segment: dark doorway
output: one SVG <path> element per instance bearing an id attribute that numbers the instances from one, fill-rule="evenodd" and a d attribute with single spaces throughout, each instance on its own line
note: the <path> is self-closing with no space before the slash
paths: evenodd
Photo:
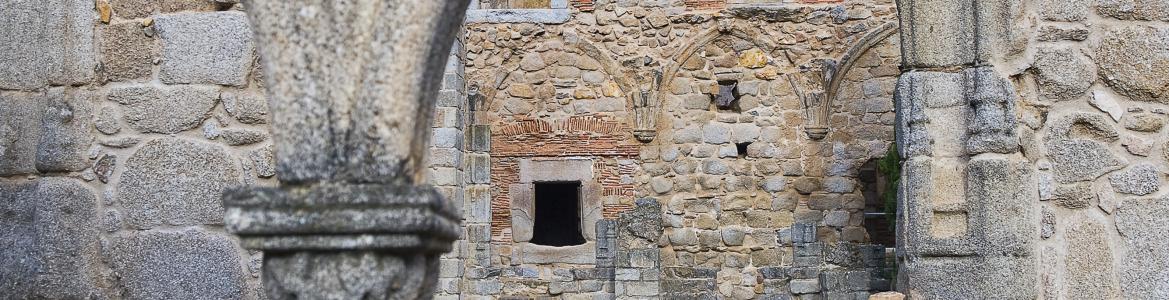
<path id="1" fill-rule="evenodd" d="M 883 245 L 892 249 L 896 244 L 894 226 L 895 212 L 891 210 L 889 201 L 891 196 L 895 196 L 895 191 L 889 189 L 889 179 L 878 166 L 879 160 L 872 160 L 860 167 L 859 180 L 863 187 L 863 194 L 865 199 L 864 224 L 869 235 L 871 243 Z"/>
<path id="2" fill-rule="evenodd" d="M 581 228 L 581 211 L 580 204 L 581 182 L 536 182 L 535 187 L 535 217 L 531 242 L 535 244 L 550 246 L 567 246 L 580 245 L 585 243 Z"/>

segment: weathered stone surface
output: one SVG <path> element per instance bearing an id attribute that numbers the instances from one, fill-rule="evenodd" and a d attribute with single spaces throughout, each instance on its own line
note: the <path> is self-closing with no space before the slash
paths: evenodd
<path id="1" fill-rule="evenodd" d="M 221 1 L 203 0 L 110 0 L 115 14 L 120 17 L 127 19 L 149 17 L 155 12 L 162 13 L 170 13 L 184 11 L 211 11 L 217 8 L 216 3 Z"/>
<path id="2" fill-rule="evenodd" d="M 148 80 L 153 71 L 154 61 L 159 54 L 159 48 L 156 41 L 147 35 L 140 22 L 123 22 L 101 27 L 102 69 L 106 78 L 111 81 Z"/>
<path id="3" fill-rule="evenodd" d="M 1102 15 L 1113 18 L 1125 20 L 1164 21 L 1169 21 L 1169 4 L 1164 1 L 1154 0 L 1097 0 L 1097 11 Z"/>
<path id="4" fill-rule="evenodd" d="M 1086 218 L 1082 218 L 1069 226 L 1065 233 L 1066 239 L 1067 255 L 1065 262 L 1065 297 L 1069 299 L 1073 298 L 1094 299 L 1115 299 L 1119 297 L 1118 285 L 1113 267 L 1113 252 L 1106 238 L 1110 233 L 1105 226 L 1097 221 Z"/>
<path id="5" fill-rule="evenodd" d="M 198 127 L 210 114 L 217 102 L 219 93 L 214 87 L 204 86 L 174 86 L 158 87 L 143 85 L 114 87 L 108 94 L 108 100 L 124 105 L 124 119 L 135 129 L 144 133 L 159 133 L 168 134 L 180 132 Z"/>
<path id="6" fill-rule="evenodd" d="M 1140 113 L 1138 114 L 1133 114 L 1124 119 L 1123 126 L 1127 129 L 1140 132 L 1156 132 L 1165 126 L 1165 118 L 1156 114 L 1146 113 Z"/>
<path id="7" fill-rule="evenodd" d="M 267 133 L 262 131 L 245 129 L 225 129 L 218 135 L 226 144 L 233 146 L 249 145 L 261 142 L 267 139 Z"/>
<path id="8" fill-rule="evenodd" d="M 8 25 L 0 28 L 0 63 L 0 89 L 12 89 L 29 90 L 39 88 L 49 84 L 68 85 L 84 83 L 93 79 L 96 62 L 93 46 L 93 27 L 97 19 L 93 1 L 83 0 L 47 0 L 43 1 L 29 1 L 7 2 L 4 9 L 0 11 L 0 17 Z"/>
<path id="9" fill-rule="evenodd" d="M 878 293 L 868 296 L 868 300 L 905 300 L 905 295 L 898 292 L 882 292 Z"/>
<path id="10" fill-rule="evenodd" d="M 83 183 L 70 179 L 44 178 L 33 181 L 13 182 L 0 182 L 0 222 L 0 248 L 4 249 L 0 254 L 0 293 L 12 299 L 84 299 L 103 298 L 95 285 L 98 274 L 98 256 L 97 198 Z"/>
<path id="11" fill-rule="evenodd" d="M 1169 103 L 1169 29 L 1140 26 L 1125 26 L 1121 27 L 1109 27 L 1105 32 L 1096 53 L 1100 77 L 1119 93 L 1137 101 L 1146 101 L 1164 103 Z"/>
<path id="12" fill-rule="evenodd" d="M 90 165 L 86 154 L 94 140 L 93 131 L 94 108 L 98 97 L 92 92 L 78 89 L 64 88 L 54 88 L 49 90 L 48 99 L 42 118 L 39 143 L 37 149 L 36 168 L 42 172 L 58 172 L 81 171 Z"/>
<path id="13" fill-rule="evenodd" d="M 269 178 L 275 176 L 275 154 L 272 146 L 270 145 L 252 151 L 247 155 L 252 162 L 255 168 L 256 176 L 263 178 Z"/>
<path id="14" fill-rule="evenodd" d="M 241 86 L 245 84 L 248 73 L 252 70 L 254 46 L 250 25 L 244 13 L 240 12 L 216 12 L 212 13 L 182 14 L 159 16 L 154 20 L 162 43 L 162 59 L 160 78 L 165 84 L 186 84 L 193 83 Z"/>
<path id="15" fill-rule="evenodd" d="M 124 233 L 114 237 L 107 254 L 112 269 L 119 274 L 124 296 L 128 299 L 239 299 L 251 296 L 245 286 L 243 268 L 237 246 L 225 237 L 195 229 L 187 229 L 173 232 L 149 231 Z"/>
<path id="16" fill-rule="evenodd" d="M 0 91 L 0 176 L 34 173 L 39 139 L 42 128 L 42 116 L 47 102 L 43 93 L 31 93 L 7 91 Z"/>
<path id="17" fill-rule="evenodd" d="M 263 271 L 269 297 L 279 299 L 314 299 L 334 297 L 344 299 L 368 297 L 372 299 L 410 299 L 421 298 L 433 294 L 434 285 L 437 280 L 439 262 L 437 257 L 418 254 L 401 256 L 369 251 L 359 252 L 309 253 L 305 252 L 275 255 L 265 254 Z M 501 286 L 495 281 L 497 291 Z"/>
<path id="18" fill-rule="evenodd" d="M 974 8 L 971 2 L 952 3 L 948 2 L 916 1 L 901 0 L 897 2 L 902 21 L 901 39 L 905 65 L 911 67 L 944 67 L 970 64 L 975 58 L 977 49 L 974 45 L 977 41 L 974 30 Z M 915 32 L 929 32 L 929 34 L 914 35 Z"/>
<path id="19" fill-rule="evenodd" d="M 1058 100 L 1071 100 L 1083 95 L 1095 81 L 1096 74 L 1094 66 L 1087 57 L 1070 48 L 1039 48 L 1034 65 L 1041 94 L 1046 97 Z M 1065 3 L 1070 1 L 1060 1 Z"/>
<path id="20" fill-rule="evenodd" d="M 126 220 L 131 227 L 146 229 L 162 225 L 183 225 L 222 224 L 224 211 L 219 197 L 225 188 L 239 183 L 238 171 L 228 153 L 216 145 L 173 138 L 164 138 L 150 141 L 127 159 L 118 192 L 118 197 L 126 211 Z"/>
<path id="21" fill-rule="evenodd" d="M 113 176 L 115 169 L 117 161 L 117 156 L 112 154 L 104 154 L 95 162 L 92 168 L 93 172 L 102 183 L 108 183 L 109 179 Z"/>
<path id="22" fill-rule="evenodd" d="M 262 94 L 241 92 L 223 92 L 221 97 L 225 110 L 230 114 L 238 121 L 245 124 L 263 124 L 267 123 L 268 117 L 268 104 L 267 100 Z"/>
<path id="23" fill-rule="evenodd" d="M 731 128 L 729 125 L 721 123 L 708 123 L 702 127 L 702 135 L 704 143 L 715 144 L 722 144 L 730 142 L 731 134 Z"/>
<path id="24" fill-rule="evenodd" d="M 1057 119 L 1050 127 L 1047 145 L 1048 155 L 1054 164 L 1056 179 L 1063 183 L 1092 180 L 1106 173 L 1122 168 L 1124 160 L 1113 153 L 1108 146 L 1100 142 L 1108 142 L 1115 141 L 1118 137 L 1118 133 L 1101 114 L 1079 113 Z"/>
<path id="25" fill-rule="evenodd" d="M 1090 12 L 1092 0 L 1045 0 L 1042 4 L 1043 9 L 1039 10 L 1044 19 L 1049 21 L 1072 22 L 1085 21 Z"/>
<path id="26" fill-rule="evenodd" d="M 1119 104 L 1117 100 L 1120 96 L 1116 95 L 1112 92 L 1107 90 L 1094 90 L 1092 96 L 1089 100 L 1089 104 L 1101 111 L 1107 113 L 1115 121 L 1120 121 L 1126 110 Z"/>
<path id="27" fill-rule="evenodd" d="M 107 135 L 111 135 L 119 133 L 121 130 L 121 125 L 118 123 L 121 118 L 121 114 L 114 106 L 104 105 L 96 114 L 94 117 L 94 127 L 100 132 Z"/>
<path id="28" fill-rule="evenodd" d="M 1089 34 L 1088 29 L 1081 27 L 1063 27 L 1052 25 L 1040 27 L 1037 39 L 1044 42 L 1053 42 L 1062 40 L 1077 41 L 1083 41 L 1087 39 Z"/>
<path id="29" fill-rule="evenodd" d="M 1169 277 L 1169 252 L 1164 250 L 1169 248 L 1169 215 L 1164 213 L 1169 210 L 1169 196 L 1156 199 L 1127 200 L 1116 212 L 1116 227 L 1128 249 L 1120 259 L 1120 265 L 1116 271 L 1119 277 L 1123 298 L 1130 299 L 1160 299 L 1169 298 L 1169 281 L 1161 280 Z"/>
<path id="30" fill-rule="evenodd" d="M 1114 190 L 1121 193 L 1140 195 L 1147 195 L 1158 191 L 1161 185 L 1161 172 L 1157 170 L 1156 166 L 1149 164 L 1142 164 L 1131 167 L 1130 169 L 1112 174 L 1109 179 Z"/>

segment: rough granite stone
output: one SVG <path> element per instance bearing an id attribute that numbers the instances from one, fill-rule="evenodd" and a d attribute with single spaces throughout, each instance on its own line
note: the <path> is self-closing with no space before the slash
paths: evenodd
<path id="1" fill-rule="evenodd" d="M 1068 22 L 1075 22 L 1084 21 L 1090 13 L 1091 5 L 1093 0 L 1043 0 L 1042 5 L 1043 9 L 1039 10 L 1044 19 L 1049 21 Z"/>
<path id="2" fill-rule="evenodd" d="M 1147 195 L 1158 191 L 1161 186 L 1161 173 L 1156 166 L 1149 164 L 1140 164 L 1123 171 L 1114 173 L 1108 177 L 1114 190 L 1121 193 L 1139 195 Z"/>
<path id="3" fill-rule="evenodd" d="M 976 57 L 974 44 L 979 40 L 975 36 L 975 25 L 973 2 L 945 3 L 941 2 L 897 1 L 900 15 L 904 27 L 900 30 L 904 62 L 907 67 L 944 67 L 971 64 Z M 916 32 L 927 32 L 930 34 L 913 34 Z"/>
<path id="4" fill-rule="evenodd" d="M 111 90 L 108 95 L 109 100 L 123 105 L 124 118 L 135 130 L 145 133 L 158 133 L 169 134 L 184 131 L 198 127 L 208 116 L 218 101 L 218 92 L 214 87 L 206 86 L 172 86 L 158 87 L 146 85 L 117 86 Z"/>
<path id="5" fill-rule="evenodd" d="M 251 296 L 245 286 L 243 268 L 238 248 L 228 238 L 196 229 L 186 229 L 178 231 L 136 231 L 126 232 L 114 237 L 106 254 L 112 269 L 119 274 L 122 290 L 126 299 L 240 299 Z"/>
<path id="6" fill-rule="evenodd" d="M 153 71 L 154 61 L 159 56 L 159 47 L 157 42 L 145 32 L 141 22 L 124 22 L 101 27 L 102 69 L 107 80 L 111 81 L 148 80 Z"/>
<path id="7" fill-rule="evenodd" d="M 73 179 L 55 178 L 44 178 L 33 181 L 0 182 L 0 222 L 0 261 L 0 295 L 14 299 L 88 299 L 103 298 L 102 294 L 95 285 L 98 281 L 98 230 L 97 197 L 82 183 Z"/>
<path id="8" fill-rule="evenodd" d="M 41 172 L 58 172 L 79 171 L 88 167 L 90 163 L 87 157 L 87 153 L 94 139 L 93 132 L 94 109 L 98 97 L 95 93 L 86 90 L 67 88 L 53 88 L 48 91 L 48 100 L 42 118 L 39 143 L 37 149 L 36 168 Z"/>
<path id="9" fill-rule="evenodd" d="M 162 60 L 160 78 L 162 82 L 170 84 L 213 84 L 241 86 L 247 83 L 247 76 L 252 69 L 254 46 L 251 28 L 246 16 L 243 12 L 214 12 L 208 13 L 177 14 L 155 17 L 155 25 L 162 43 Z"/>
<path id="10" fill-rule="evenodd" d="M 93 1 L 83 0 L 23 0 L 6 2 L 5 9 L 0 10 L 0 19 L 4 19 L 7 26 L 0 27 L 0 63 L 0 89 L 30 90 L 43 87 L 49 84 L 62 85 L 70 85 L 90 82 L 94 77 L 96 61 L 93 44 L 93 32 L 94 24 L 97 20 Z"/>
<path id="11" fill-rule="evenodd" d="M 1113 251 L 1106 237 L 1110 234 L 1109 229 L 1098 221 L 1087 218 L 1082 218 L 1069 225 L 1065 232 L 1066 244 L 1065 274 L 1066 298 L 1095 299 L 1117 299 L 1119 294 L 1117 278 L 1114 269 Z"/>
<path id="12" fill-rule="evenodd" d="M 42 128 L 42 117 L 47 101 L 44 93 L 30 93 L 10 91 L 0 91 L 0 176 L 4 176 L 34 173 L 37 153 L 37 148 Z"/>
<path id="13" fill-rule="evenodd" d="M 268 104 L 267 100 L 262 94 L 242 92 L 224 92 L 221 97 L 225 110 L 230 114 L 238 121 L 245 124 L 263 124 L 267 123 L 268 117 Z"/>
<path id="14" fill-rule="evenodd" d="M 1131 114 L 1126 117 L 1123 122 L 1123 126 L 1127 129 L 1140 132 L 1156 132 L 1163 128 L 1166 122 L 1164 117 L 1159 115 L 1148 113 L 1139 113 L 1137 114 Z"/>
<path id="15" fill-rule="evenodd" d="M 147 229 L 163 225 L 183 225 L 222 224 L 224 211 L 220 197 L 224 188 L 239 184 L 238 172 L 232 158 L 220 146 L 174 138 L 163 138 L 148 142 L 126 160 L 118 191 L 118 197 L 124 208 L 128 224 L 134 228 Z"/>
<path id="16" fill-rule="evenodd" d="M 1169 299 L 1169 281 L 1162 280 L 1169 277 L 1169 252 L 1164 250 L 1169 248 L 1169 213 L 1169 196 L 1155 199 L 1126 200 L 1116 212 L 1116 228 L 1128 250 L 1120 259 L 1120 263 L 1116 271 L 1119 276 L 1120 285 L 1124 299 Z"/>
<path id="17" fill-rule="evenodd" d="M 1096 53 L 1100 77 L 1119 94 L 1127 96 L 1133 100 L 1169 104 L 1169 28 L 1157 28 L 1135 25 L 1107 27 Z"/>
<path id="18" fill-rule="evenodd" d="M 245 129 L 225 129 L 217 136 L 223 139 L 223 141 L 229 145 L 234 146 L 248 145 L 258 143 L 267 140 L 267 133 L 262 131 Z"/>
<path id="19" fill-rule="evenodd" d="M 148 17 L 156 12 L 161 13 L 170 13 L 184 11 L 214 11 L 217 7 L 215 4 L 220 1 L 204 0 L 110 0 L 114 14 L 122 18 L 130 19 Z"/>
<path id="20" fill-rule="evenodd" d="M 1057 48 L 1045 47 L 1038 50 L 1034 67 L 1036 71 L 1040 92 L 1043 96 L 1057 100 L 1071 100 L 1084 95 L 1095 81 L 1096 73 L 1095 68 L 1090 59 L 1070 48 Z M 1064 3 L 1073 1 L 1059 1 Z"/>
<path id="21" fill-rule="evenodd" d="M 121 118 L 121 114 L 116 107 L 108 105 L 104 105 L 97 113 L 94 120 L 95 129 L 104 134 L 111 135 L 119 133 L 122 129 L 119 121 Z"/>
<path id="22" fill-rule="evenodd" d="M 256 176 L 263 178 L 269 178 L 275 176 L 275 154 L 272 146 L 269 145 L 262 148 L 251 151 L 248 155 L 255 167 Z"/>
<path id="23" fill-rule="evenodd" d="M 1159 0 L 1096 0 L 1097 10 L 1101 15 L 1117 19 L 1124 20 L 1161 21 L 1169 21 L 1169 3 Z"/>

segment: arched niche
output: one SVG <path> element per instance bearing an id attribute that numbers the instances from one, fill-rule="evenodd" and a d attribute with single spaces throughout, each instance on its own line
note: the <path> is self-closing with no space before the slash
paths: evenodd
<path id="1" fill-rule="evenodd" d="M 568 59 L 586 58 L 595 62 L 596 70 L 583 70 L 601 72 L 604 78 L 603 89 L 617 89 L 605 98 L 619 98 L 624 111 L 631 112 L 636 89 L 609 52 L 582 38 L 578 32 L 572 30 L 564 33 L 556 39 L 548 39 L 539 43 L 541 47 L 547 47 L 551 48 L 539 52 L 543 53 L 554 52 L 562 52 L 566 55 L 575 56 Z M 522 62 L 526 56 L 537 52 L 533 49 L 515 53 L 497 66 L 484 67 L 483 71 L 495 73 L 485 78 L 479 78 L 480 82 L 473 84 L 472 89 L 476 89 L 480 99 L 472 106 L 479 107 L 475 122 L 485 121 L 482 114 L 491 111 L 498 110 L 502 100 L 507 98 L 507 85 L 515 80 L 512 76 L 523 70 Z M 545 70 L 551 72 L 555 66 L 549 64 Z M 599 98 L 602 93 L 598 91 L 597 94 Z M 613 86 L 608 86 L 611 82 Z"/>

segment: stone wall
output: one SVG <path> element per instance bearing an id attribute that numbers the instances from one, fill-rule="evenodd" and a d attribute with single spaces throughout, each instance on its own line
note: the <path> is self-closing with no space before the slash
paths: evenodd
<path id="1" fill-rule="evenodd" d="M 900 71 L 895 9 L 890 1 L 808 4 L 774 2 L 705 4 L 694 1 L 595 1 L 586 9 L 576 4 L 568 20 L 549 21 L 546 15 L 518 21 L 513 16 L 554 13 L 548 10 L 495 10 L 469 14 L 466 63 L 467 85 L 479 92 L 472 100 L 473 140 L 490 140 L 485 163 L 468 162 L 468 173 L 489 173 L 490 204 L 487 247 L 489 262 L 479 256 L 466 262 L 463 296 L 514 297 L 707 297 L 743 299 L 761 297 L 867 297 L 869 290 L 890 287 L 883 274 L 884 247 L 865 245 L 870 238 L 863 226 L 865 201 L 859 175 L 862 164 L 884 156 L 894 138 L 893 88 Z M 558 248 L 530 244 L 533 211 L 530 202 L 533 182 L 579 180 L 582 186 L 585 245 Z M 735 82 L 732 105 L 719 107 L 720 84 Z M 468 227 L 469 238 L 481 238 L 483 227 Z M 599 207 L 601 221 L 590 221 L 591 207 Z M 481 212 L 467 212 L 467 218 L 482 218 Z"/>
<path id="2" fill-rule="evenodd" d="M 73 298 L 146 299 L 191 298 L 251 299 L 260 298 L 260 253 L 245 252 L 223 229 L 222 189 L 233 185 L 273 185 L 274 165 L 267 124 L 267 105 L 247 17 L 233 1 L 54 0 L 9 2 L 0 9 L 0 15 L 12 23 L 0 31 L 0 139 L 0 249 L 0 293 L 7 298 Z"/>
<path id="3" fill-rule="evenodd" d="M 1169 65 L 1164 1 L 976 1 L 958 9 L 952 5 L 917 1 L 900 1 L 905 72 L 898 86 L 899 138 L 905 163 L 903 169 L 899 256 L 902 266 L 899 288 L 914 298 L 994 299 L 1157 299 L 1169 296 L 1169 285 L 1159 279 L 1169 275 L 1169 253 L 1164 242 L 1167 223 L 1165 177 L 1169 161 L 1165 124 L 1168 112 L 1163 65 Z M 955 271 L 974 275 L 955 278 Z"/>
<path id="4" fill-rule="evenodd" d="M 438 298 L 678 298 L 861 299 L 884 287 L 885 247 L 866 245 L 864 164 L 885 155 L 896 131 L 904 160 L 899 223 L 899 288 L 913 297 L 957 299 L 1169 298 L 1168 213 L 1169 129 L 1167 6 L 1160 1 L 971 1 L 943 7 L 929 1 L 902 1 L 902 23 L 915 29 L 898 35 L 898 10 L 891 1 L 681 0 L 491 1 L 535 9 L 475 11 L 453 51 L 436 110 L 427 178 L 463 211 L 464 237 L 441 261 Z M 49 0 L 13 2 L 0 9 L 10 25 L 0 30 L 0 214 L 0 294 L 14 298 L 260 298 L 260 253 L 245 251 L 224 230 L 220 192 L 228 186 L 276 184 L 267 102 L 247 18 L 232 0 Z M 560 248 L 531 244 L 533 182 L 576 179 L 582 182 L 586 245 Z"/>
<path id="5" fill-rule="evenodd" d="M 1042 297 L 1050 299 L 1067 297 L 1149 299 L 1169 297 L 1169 284 L 1157 279 L 1169 275 L 1169 253 L 1166 249 L 1169 197 L 1165 179 L 1169 166 L 1169 132 L 1163 128 L 1169 114 L 1169 86 L 1165 85 L 1169 61 L 1169 27 L 1165 13 L 1169 7 L 1162 1 L 1075 1 L 1032 13 L 1040 20 L 1032 30 L 1037 41 L 1028 46 L 1033 55 L 1019 60 L 1030 62 L 1031 69 L 1023 73 L 1017 89 L 1024 91 L 1020 127 L 1023 150 L 1035 165 L 1040 204 L 1039 275 Z"/>

